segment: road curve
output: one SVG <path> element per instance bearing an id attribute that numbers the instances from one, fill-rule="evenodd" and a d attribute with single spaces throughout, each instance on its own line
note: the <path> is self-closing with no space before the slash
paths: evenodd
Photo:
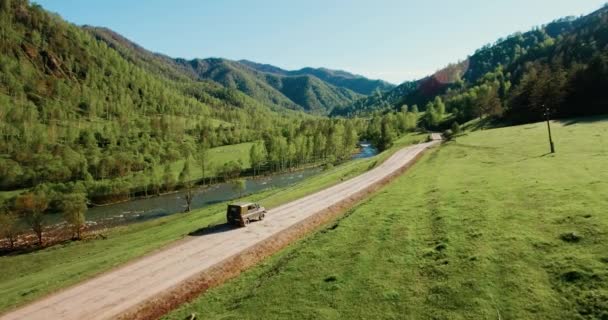
<path id="1" fill-rule="evenodd" d="M 361 175 L 331 187 L 268 211 L 267 218 L 261 222 L 252 223 L 250 226 L 191 238 L 179 244 L 146 256 L 134 262 L 46 297 L 1 316 L 0 320 L 26 319 L 30 320 L 47 319 L 111 319 L 117 317 L 126 311 L 177 286 L 194 276 L 209 269 L 216 264 L 266 240 L 286 229 L 380 182 L 411 162 L 424 150 L 438 143 L 441 138 L 438 134 L 431 134 L 433 141 L 401 149 L 377 167 Z"/>

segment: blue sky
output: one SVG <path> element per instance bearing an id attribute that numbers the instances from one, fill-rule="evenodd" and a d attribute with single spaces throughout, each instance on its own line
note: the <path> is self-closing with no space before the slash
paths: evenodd
<path id="1" fill-rule="evenodd" d="M 517 31 L 524 31 L 563 16 L 587 14 L 601 7 L 607 0 L 512 0 L 508 1 L 466 0 L 457 1 L 451 0 L 420 1 L 400 0 L 303 0 L 299 1 L 279 0 L 127 0 L 36 0 L 45 8 L 74 23 L 109 27 L 150 50 L 176 57 L 192 58 L 221 57 L 232 59 L 244 59 L 271 64 L 288 69 L 296 69 L 307 66 L 340 69 L 396 83 L 422 77 L 450 63 L 463 59 L 480 47 Z"/>

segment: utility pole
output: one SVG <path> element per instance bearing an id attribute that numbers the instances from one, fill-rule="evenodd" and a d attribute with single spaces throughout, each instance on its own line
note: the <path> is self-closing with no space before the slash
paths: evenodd
<path id="1" fill-rule="evenodd" d="M 549 119 L 550 111 L 549 107 L 547 107 L 545 108 L 545 112 L 544 114 L 546 119 L 548 132 L 549 141 L 550 147 L 550 151 L 551 153 L 555 153 L 555 151 L 554 144 L 552 139 L 550 123 Z M 544 104 L 543 107 L 545 107 Z"/>

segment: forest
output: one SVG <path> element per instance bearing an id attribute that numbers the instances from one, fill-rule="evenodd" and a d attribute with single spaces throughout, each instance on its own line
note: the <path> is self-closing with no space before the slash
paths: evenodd
<path id="1" fill-rule="evenodd" d="M 476 118 L 486 118 L 506 124 L 528 123 L 545 119 L 546 114 L 552 118 L 561 118 L 602 114 L 608 112 L 608 94 L 604 89 L 608 84 L 608 7 L 604 7 L 587 16 L 562 18 L 525 33 L 516 33 L 480 49 L 463 61 L 449 65 L 429 77 L 415 81 L 407 82 L 387 92 L 377 92 L 350 105 L 334 109 L 332 114 L 347 116 L 364 116 L 373 112 L 386 112 L 400 109 L 405 105 L 417 105 L 425 114 L 421 125 L 429 129 L 446 129 L 456 122 L 461 124 Z"/>

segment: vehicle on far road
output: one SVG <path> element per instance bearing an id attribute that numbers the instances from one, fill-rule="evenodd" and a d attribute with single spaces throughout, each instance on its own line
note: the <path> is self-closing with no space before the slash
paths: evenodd
<path id="1" fill-rule="evenodd" d="M 237 203 L 229 204 L 227 208 L 227 223 L 238 226 L 243 227 L 247 225 L 253 221 L 260 221 L 264 219 L 267 211 L 264 207 L 256 203 L 246 202 L 241 202 Z"/>

